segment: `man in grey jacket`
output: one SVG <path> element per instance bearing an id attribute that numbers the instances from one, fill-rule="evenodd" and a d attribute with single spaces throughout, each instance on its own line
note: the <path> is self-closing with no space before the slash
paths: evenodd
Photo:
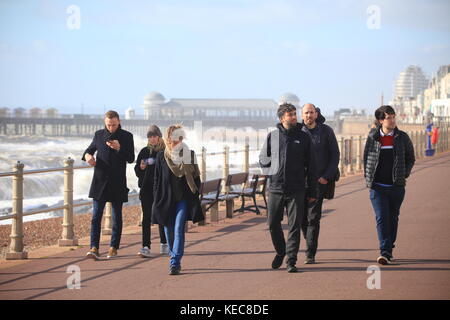
<path id="1" fill-rule="evenodd" d="M 306 133 L 311 137 L 313 149 L 315 153 L 315 158 L 317 162 L 318 191 L 318 197 L 316 202 L 311 203 L 305 202 L 307 209 L 302 222 L 302 231 L 307 244 L 305 253 L 306 257 L 305 264 L 311 264 L 315 263 L 315 256 L 317 251 L 320 226 L 320 221 L 322 214 L 322 205 L 327 186 L 335 177 L 339 161 L 340 154 L 336 138 L 333 129 L 324 123 L 325 119 L 320 113 L 320 109 L 316 108 L 313 104 L 308 103 L 303 106 L 302 111 L 303 124 L 302 131 Z"/>
<path id="2" fill-rule="evenodd" d="M 284 257 L 287 256 L 287 271 L 291 273 L 297 272 L 296 264 L 300 241 L 301 223 L 304 213 L 304 200 L 306 196 L 310 202 L 315 202 L 317 195 L 317 182 L 314 153 L 310 137 L 301 130 L 301 124 L 297 123 L 296 109 L 294 105 L 286 103 L 279 106 L 277 114 L 280 121 L 277 125 L 277 129 L 269 133 L 259 156 L 259 161 L 264 173 L 270 175 L 268 210 L 268 223 L 273 245 L 276 253 L 272 263 L 272 268 L 277 269 L 282 265 Z M 286 242 L 281 225 L 285 210 L 288 218 L 289 231 Z M 312 187 L 305 191 L 305 184 Z"/>

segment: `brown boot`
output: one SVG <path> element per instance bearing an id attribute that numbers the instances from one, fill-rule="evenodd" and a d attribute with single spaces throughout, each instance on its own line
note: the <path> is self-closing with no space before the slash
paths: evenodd
<path id="1" fill-rule="evenodd" d="M 100 256 L 98 248 L 94 247 L 86 254 L 86 258 L 95 259 L 93 260 L 97 260 L 101 257 Z"/>
<path id="2" fill-rule="evenodd" d="M 117 249 L 113 247 L 109 247 L 111 248 L 109 249 L 107 257 L 108 259 L 117 257 Z"/>

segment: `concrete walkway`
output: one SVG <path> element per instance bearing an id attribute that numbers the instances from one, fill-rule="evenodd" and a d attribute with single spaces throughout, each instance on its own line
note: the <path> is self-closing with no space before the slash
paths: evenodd
<path id="1" fill-rule="evenodd" d="M 186 236 L 185 256 L 182 261 L 182 274 L 178 276 L 168 276 L 168 257 L 157 254 L 151 259 L 142 259 L 136 255 L 140 248 L 141 238 L 139 228 L 128 229 L 123 236 L 118 259 L 94 261 L 83 258 L 89 247 L 79 248 L 48 249 L 47 257 L 32 257 L 26 262 L 0 261 L 0 300 L 15 299 L 259 299 L 450 299 L 450 152 L 428 159 L 418 161 L 408 182 L 405 201 L 401 209 L 397 247 L 394 252 L 396 265 L 380 266 L 380 289 L 368 289 L 367 282 L 372 283 L 373 274 L 367 272 L 369 266 L 377 265 L 375 261 L 379 253 L 374 214 L 369 199 L 369 193 L 360 174 L 340 180 L 336 193 L 336 198 L 325 202 L 316 265 L 303 265 L 303 252 L 299 253 L 298 267 L 301 272 L 294 274 L 287 273 L 284 266 L 277 271 L 270 268 L 274 252 L 267 228 L 265 215 L 257 216 L 253 213 L 242 214 L 232 219 L 223 219 L 218 223 L 190 229 Z M 67 289 L 67 279 L 72 275 L 66 271 L 74 266 L 80 270 L 81 289 Z M 105 258 L 109 237 L 103 239 L 101 250 Z M 160 250 L 155 227 L 153 233 L 154 248 Z M 301 250 L 306 242 L 301 239 Z"/>

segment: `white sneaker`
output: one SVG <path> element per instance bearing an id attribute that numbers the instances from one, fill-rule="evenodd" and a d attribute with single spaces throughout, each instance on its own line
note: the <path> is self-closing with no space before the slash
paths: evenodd
<path id="1" fill-rule="evenodd" d="M 146 246 L 147 247 L 143 247 L 138 253 L 138 255 L 144 258 L 145 257 L 149 258 L 151 257 L 151 253 L 149 248 Z"/>
<path id="2" fill-rule="evenodd" d="M 378 257 L 377 262 L 378 263 L 382 265 L 392 264 L 391 263 L 391 261 L 387 258 L 383 256 L 379 256 L 381 257 Z"/>
<path id="3" fill-rule="evenodd" d="M 161 243 L 160 246 L 160 253 L 163 254 L 168 254 L 169 252 L 168 244 L 166 243 Z"/>

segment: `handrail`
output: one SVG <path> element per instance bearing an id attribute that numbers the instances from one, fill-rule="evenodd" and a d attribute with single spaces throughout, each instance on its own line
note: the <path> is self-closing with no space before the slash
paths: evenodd
<path id="1" fill-rule="evenodd" d="M 33 210 L 24 212 L 23 211 L 22 216 L 27 216 L 36 214 L 49 212 L 61 210 L 69 208 L 68 207 L 68 205 L 53 205 L 55 206 L 50 206 L 40 209 Z M 94 202 L 91 200 L 82 200 L 84 201 L 80 201 L 73 204 L 72 207 L 77 207 L 90 205 Z M 0 221 L 3 220 L 7 220 L 13 218 L 17 216 L 16 214 L 12 214 L 8 215 L 0 216 Z M 136 197 L 140 194 L 134 193 L 130 194 L 129 193 L 127 197 L 132 198 Z"/>

